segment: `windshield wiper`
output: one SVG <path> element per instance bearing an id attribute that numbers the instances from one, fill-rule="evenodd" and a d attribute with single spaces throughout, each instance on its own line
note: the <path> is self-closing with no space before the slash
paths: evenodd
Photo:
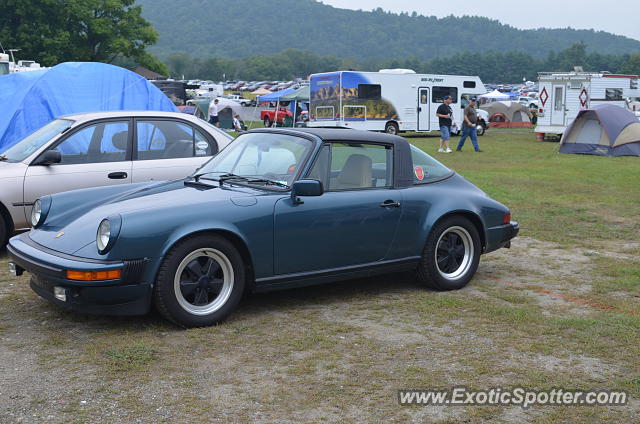
<path id="1" fill-rule="evenodd" d="M 252 183 L 263 183 L 266 185 L 272 185 L 287 189 L 291 187 L 290 186 L 284 183 L 277 181 L 268 179 L 260 178 L 252 178 L 247 180 L 247 182 Z"/>
<path id="2" fill-rule="evenodd" d="M 221 182 L 231 179 L 238 178 L 242 179 L 246 179 L 246 177 L 245 177 L 230 173 L 224 173 L 217 178 L 207 178 L 205 179 L 214 181 Z M 216 173 L 216 171 L 212 171 L 214 172 L 205 172 L 193 175 L 192 177 L 195 181 L 199 181 L 201 177 L 205 176 L 204 175 Z"/>
<path id="3" fill-rule="evenodd" d="M 225 173 L 216 178 L 202 178 L 204 175 L 214 173 L 212 172 L 207 172 L 194 175 L 193 177 L 196 183 L 201 179 L 218 182 L 222 186 L 225 181 L 238 180 L 248 183 L 263 183 L 266 185 L 272 185 L 286 189 L 290 188 L 288 185 L 278 181 L 262 178 L 255 178 L 244 176 L 239 175 L 231 173 Z"/>

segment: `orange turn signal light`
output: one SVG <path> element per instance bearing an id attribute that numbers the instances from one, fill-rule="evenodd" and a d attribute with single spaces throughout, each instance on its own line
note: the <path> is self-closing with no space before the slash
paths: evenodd
<path id="1" fill-rule="evenodd" d="M 93 281 L 112 280 L 121 278 L 122 272 L 121 268 L 116 270 L 100 271 L 83 271 L 67 270 L 66 275 L 67 279 L 71 280 L 84 281 Z"/>

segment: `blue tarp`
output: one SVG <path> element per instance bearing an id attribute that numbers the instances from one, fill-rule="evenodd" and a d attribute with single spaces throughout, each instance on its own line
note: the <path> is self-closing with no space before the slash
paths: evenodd
<path id="1" fill-rule="evenodd" d="M 258 97 L 258 102 L 272 102 L 276 101 L 281 97 L 285 95 L 287 95 L 294 92 L 296 90 L 293 88 L 288 88 L 286 89 L 274 92 L 269 94 L 263 95 Z"/>
<path id="2" fill-rule="evenodd" d="M 156 87 L 138 74 L 116 66 L 100 63 L 68 62 L 57 65 L 48 70 L 22 72 L 0 77 L 0 153 L 56 117 L 69 114 L 88 112 L 122 110 L 137 110 L 178 111 L 174 104 Z"/>

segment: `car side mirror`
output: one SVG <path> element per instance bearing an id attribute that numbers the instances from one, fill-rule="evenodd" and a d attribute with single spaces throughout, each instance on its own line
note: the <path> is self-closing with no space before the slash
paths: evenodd
<path id="1" fill-rule="evenodd" d="M 56 163 L 60 163 L 62 160 L 61 154 L 58 150 L 52 149 L 53 150 L 48 150 L 41 154 L 31 165 L 50 165 Z"/>
<path id="2" fill-rule="evenodd" d="M 321 196 L 324 191 L 322 182 L 318 180 L 310 179 L 303 179 L 294 182 L 291 189 L 291 200 L 294 205 L 304 203 L 299 197 L 314 196 Z"/>

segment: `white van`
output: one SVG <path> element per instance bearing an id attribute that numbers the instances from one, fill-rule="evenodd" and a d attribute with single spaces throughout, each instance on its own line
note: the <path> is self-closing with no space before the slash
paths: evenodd
<path id="1" fill-rule="evenodd" d="M 484 85 L 478 76 L 473 76 L 417 74 L 410 70 L 382 70 L 378 72 L 365 72 L 343 71 L 310 75 L 310 119 L 308 126 L 322 127 L 333 126 L 385 132 L 393 134 L 405 131 L 430 132 L 440 130 L 436 111 L 447 95 L 452 97 L 453 120 L 454 134 L 460 128 L 463 118 L 463 111 L 470 97 L 478 96 L 486 92 Z M 483 131 L 486 126 L 486 116 L 479 124 Z"/>

